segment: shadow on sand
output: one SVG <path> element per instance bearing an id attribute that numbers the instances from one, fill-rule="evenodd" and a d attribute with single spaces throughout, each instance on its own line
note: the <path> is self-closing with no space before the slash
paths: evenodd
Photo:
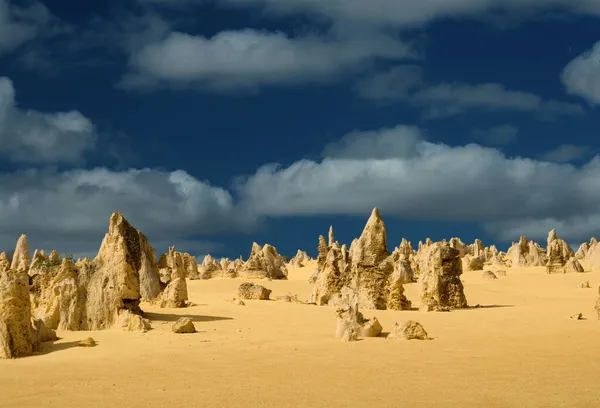
<path id="1" fill-rule="evenodd" d="M 479 305 L 469 306 L 465 309 L 455 309 L 458 310 L 469 310 L 478 309 L 497 308 L 502 308 L 513 307 L 516 305 L 500 305 L 496 304 L 488 305 L 481 305 L 477 304 Z"/>
<path id="2" fill-rule="evenodd" d="M 43 355 L 59 351 L 66 350 L 73 348 L 79 347 L 79 341 L 75 341 L 65 342 L 60 343 L 59 340 L 54 341 L 50 341 L 42 343 L 39 351 L 33 355 Z"/>
<path id="3" fill-rule="evenodd" d="M 178 314 L 159 313 L 153 312 L 145 312 L 143 317 L 154 321 L 172 322 L 176 321 L 182 317 L 187 317 L 191 318 L 195 322 L 205 322 L 225 320 L 234 320 L 230 317 L 215 316 L 205 315 L 199 315 L 186 313 Z"/>

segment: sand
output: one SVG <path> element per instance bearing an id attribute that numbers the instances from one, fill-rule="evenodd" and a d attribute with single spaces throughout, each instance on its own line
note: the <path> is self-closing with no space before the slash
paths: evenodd
<path id="1" fill-rule="evenodd" d="M 470 305 L 480 304 L 485 307 L 442 313 L 427 313 L 416 311 L 363 311 L 366 316 L 377 316 L 386 331 L 397 321 L 410 319 L 420 321 L 434 341 L 407 341 L 370 338 L 352 343 L 344 343 L 334 337 L 335 314 L 332 308 L 272 301 L 246 301 L 246 307 L 226 302 L 236 295 L 241 279 L 220 279 L 188 282 L 190 300 L 198 304 L 188 309 L 159 309 L 143 305 L 153 322 L 154 329 L 146 333 L 130 333 L 118 331 L 82 332 L 57 332 L 61 340 L 45 344 L 40 354 L 18 360 L 0 360 L 0 408 L 51 407 L 308 407 L 587 407 L 600 406 L 600 365 L 596 360 L 600 354 L 600 325 L 594 309 L 600 272 L 546 276 L 542 268 L 506 269 L 508 276 L 492 280 L 481 279 L 482 271 L 464 272 L 465 292 Z M 306 300 L 312 287 L 307 280 L 312 268 L 290 269 L 289 281 L 259 281 L 273 291 L 272 297 L 293 293 Z M 198 334 L 173 334 L 170 325 L 181 316 L 193 317 Z M 418 286 L 405 285 L 407 297 L 418 307 Z M 77 347 L 78 341 L 92 336 L 99 345 L 92 348 Z M 594 289 L 578 289 L 576 283 L 588 279 Z M 582 312 L 585 320 L 570 320 L 569 315 Z"/>

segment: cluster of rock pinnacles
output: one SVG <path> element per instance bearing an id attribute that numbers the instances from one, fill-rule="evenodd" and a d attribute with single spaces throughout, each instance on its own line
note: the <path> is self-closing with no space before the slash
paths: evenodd
<path id="1" fill-rule="evenodd" d="M 38 349 L 41 342 L 57 339 L 54 330 L 97 330 L 120 328 L 130 331 L 147 331 L 151 326 L 140 307 L 141 300 L 164 308 L 179 308 L 188 306 L 187 279 L 207 279 L 215 277 L 230 277 L 286 279 L 288 272 L 283 259 L 274 246 L 253 244 L 248 261 L 223 259 L 218 261 L 208 254 L 200 265 L 194 257 L 171 248 L 156 261 L 156 254 L 146 237 L 126 220 L 121 213 L 117 212 L 110 217 L 109 229 L 94 260 L 81 259 L 74 263 L 68 258 L 61 259 L 55 251 L 47 255 L 42 251 L 35 251 L 31 260 L 26 236 L 20 236 L 11 261 L 5 253 L 0 253 L 0 358 L 10 358 L 30 355 Z M 413 305 L 404 294 L 404 284 L 419 282 L 421 311 L 442 311 L 468 307 L 460 277 L 463 271 L 482 270 L 484 265 L 546 266 L 547 273 L 583 272 L 582 263 L 593 269 L 600 268 L 600 244 L 593 238 L 575 253 L 566 242 L 558 238 L 554 229 L 549 233 L 547 250 L 523 237 L 505 253 L 499 252 L 494 246 L 484 247 L 480 239 L 468 246 L 456 238 L 435 243 L 428 239 L 415 251 L 405 239 L 391 254 L 387 249 L 385 226 L 378 210 L 374 209 L 360 237 L 353 241 L 349 249 L 335 241 L 332 228 L 327 243 L 323 235 L 319 237 L 317 267 L 311 279 L 313 289 L 309 303 L 337 306 L 338 334 L 350 340 L 358 336 L 371 336 L 381 333 L 381 327 L 376 319 L 364 319 L 358 308 L 408 310 Z M 391 337 L 414 338 L 428 338 L 423 328 L 416 322 L 409 321 L 394 327 Z M 305 266 L 312 259 L 300 249 L 288 265 Z"/>

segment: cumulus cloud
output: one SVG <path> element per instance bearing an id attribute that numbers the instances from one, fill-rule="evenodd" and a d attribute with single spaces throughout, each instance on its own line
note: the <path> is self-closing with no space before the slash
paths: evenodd
<path id="1" fill-rule="evenodd" d="M 20 233 L 27 233 L 32 247 L 44 248 L 87 255 L 97 250 L 106 231 L 111 213 L 120 210 L 134 226 L 144 232 L 155 246 L 163 245 L 167 240 L 183 249 L 206 253 L 207 244 L 190 240 L 190 236 L 228 231 L 245 230 L 253 224 L 253 218 L 243 211 L 237 209 L 229 192 L 224 189 L 212 186 L 207 182 L 200 181 L 183 171 L 166 172 L 149 169 L 135 169 L 119 172 L 101 168 L 87 170 L 75 170 L 63 172 L 48 170 L 33 170 L 0 174 L 0 249 L 11 249 Z"/>
<path id="2" fill-rule="evenodd" d="M 593 155 L 597 149 L 592 149 L 586 146 L 579 146 L 567 144 L 563 144 L 552 150 L 544 153 L 539 156 L 540 159 L 552 162 L 562 163 L 566 163 L 581 159 L 587 156 Z"/>
<path id="3" fill-rule="evenodd" d="M 291 37 L 281 32 L 268 32 L 245 29 L 237 31 L 223 31 L 210 38 L 178 32 L 172 32 L 161 40 L 150 43 L 133 53 L 130 62 L 131 71 L 121 83 L 126 87 L 135 88 L 162 85 L 185 85 L 196 83 L 208 87 L 223 89 L 240 88 L 251 88 L 262 85 L 326 80 L 347 72 L 358 69 L 376 58 L 402 59 L 411 55 L 411 51 L 407 45 L 393 38 L 380 35 L 358 38 L 328 38 L 313 36 Z"/>
<path id="4" fill-rule="evenodd" d="M 450 117 L 472 110 L 507 110 L 536 113 L 545 119 L 550 119 L 558 115 L 580 115 L 584 113 L 584 109 L 578 104 L 553 100 L 545 100 L 541 97 L 530 92 L 510 90 L 501 84 L 495 83 L 472 84 L 456 83 L 445 83 L 434 85 L 423 84 L 421 72 L 419 68 L 415 66 L 393 68 L 387 71 L 377 73 L 360 81 L 356 88 L 359 96 L 369 100 L 402 101 L 424 108 L 424 117 L 431 119 Z"/>
<path id="5" fill-rule="evenodd" d="M 600 41 L 594 45 L 592 49 L 587 51 L 573 59 L 564 69 L 562 75 L 562 80 L 568 93 L 580 96 L 592 104 L 596 104 L 600 103 Z"/>
<path id="6" fill-rule="evenodd" d="M 5 156 L 9 161 L 34 164 L 50 164 L 65 163 L 74 164 L 81 163 L 85 153 L 94 147 L 97 139 L 94 126 L 90 120 L 77 111 L 53 113 L 43 113 L 31 110 L 23 110 L 18 107 L 15 98 L 15 91 L 12 81 L 5 77 L 0 77 L 0 155 Z"/>
<path id="7" fill-rule="evenodd" d="M 478 140 L 482 141 L 483 143 L 495 146 L 500 146 L 507 145 L 515 141 L 519 132 L 518 128 L 512 125 L 507 124 L 494 127 L 487 129 L 474 129 L 472 133 L 474 137 Z"/>
<path id="8" fill-rule="evenodd" d="M 255 213 L 277 217 L 298 215 L 335 214 L 365 215 L 376 205 L 386 215 L 415 220 L 479 222 L 489 227 L 497 236 L 504 237 L 522 220 L 531 219 L 539 222 L 551 218 L 567 222 L 575 213 L 579 217 L 600 217 L 597 203 L 600 198 L 600 158 L 596 157 L 582 167 L 518 157 L 507 157 L 498 150 L 473 144 L 453 147 L 414 138 L 419 133 L 413 128 L 400 126 L 379 132 L 355 133 L 326 148 L 326 157 L 319 161 L 301 160 L 285 168 L 273 164 L 264 166 L 237 187 L 244 204 Z M 568 239 L 588 239 L 572 230 L 560 233 Z M 399 147 L 391 147 L 394 140 Z"/>

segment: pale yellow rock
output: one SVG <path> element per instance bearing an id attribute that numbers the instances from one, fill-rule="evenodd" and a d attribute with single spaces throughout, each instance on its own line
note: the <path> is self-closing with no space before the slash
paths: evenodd
<path id="1" fill-rule="evenodd" d="M 286 279 L 288 272 L 284 264 L 283 258 L 281 257 L 276 248 L 266 243 L 262 248 L 258 243 L 253 242 L 251 253 L 248 259 L 236 272 L 238 276 L 248 278 L 259 278 L 282 279 Z"/>
<path id="2" fill-rule="evenodd" d="M 438 243 L 431 245 L 432 249 L 428 254 L 429 260 L 426 262 L 428 270 L 422 271 L 419 279 L 420 291 L 421 305 L 430 308 L 467 308 L 467 302 L 460 276 L 462 273 L 462 265 L 459 256 L 459 251 L 446 244 Z"/>
<path id="3" fill-rule="evenodd" d="M 392 329 L 387 338 L 390 339 L 411 340 L 415 339 L 420 340 L 428 340 L 430 339 L 427 333 L 423 327 L 419 322 L 409 320 L 399 324 L 400 323 L 395 323 Z"/>
<path id="4" fill-rule="evenodd" d="M 525 236 L 521 236 L 518 243 L 514 243 L 507 252 L 506 256 L 513 267 L 540 266 L 546 266 L 546 251 L 533 241 L 529 241 Z"/>
<path id="5" fill-rule="evenodd" d="M 19 271 L 23 270 L 27 272 L 29 268 L 31 261 L 29 254 L 29 247 L 26 235 L 22 234 L 19 238 L 17 242 L 10 267 L 10 269 Z"/>
<path id="6" fill-rule="evenodd" d="M 188 317 L 181 317 L 173 324 L 172 329 L 173 332 L 179 334 L 193 333 L 197 332 L 195 327 L 192 319 Z"/>

